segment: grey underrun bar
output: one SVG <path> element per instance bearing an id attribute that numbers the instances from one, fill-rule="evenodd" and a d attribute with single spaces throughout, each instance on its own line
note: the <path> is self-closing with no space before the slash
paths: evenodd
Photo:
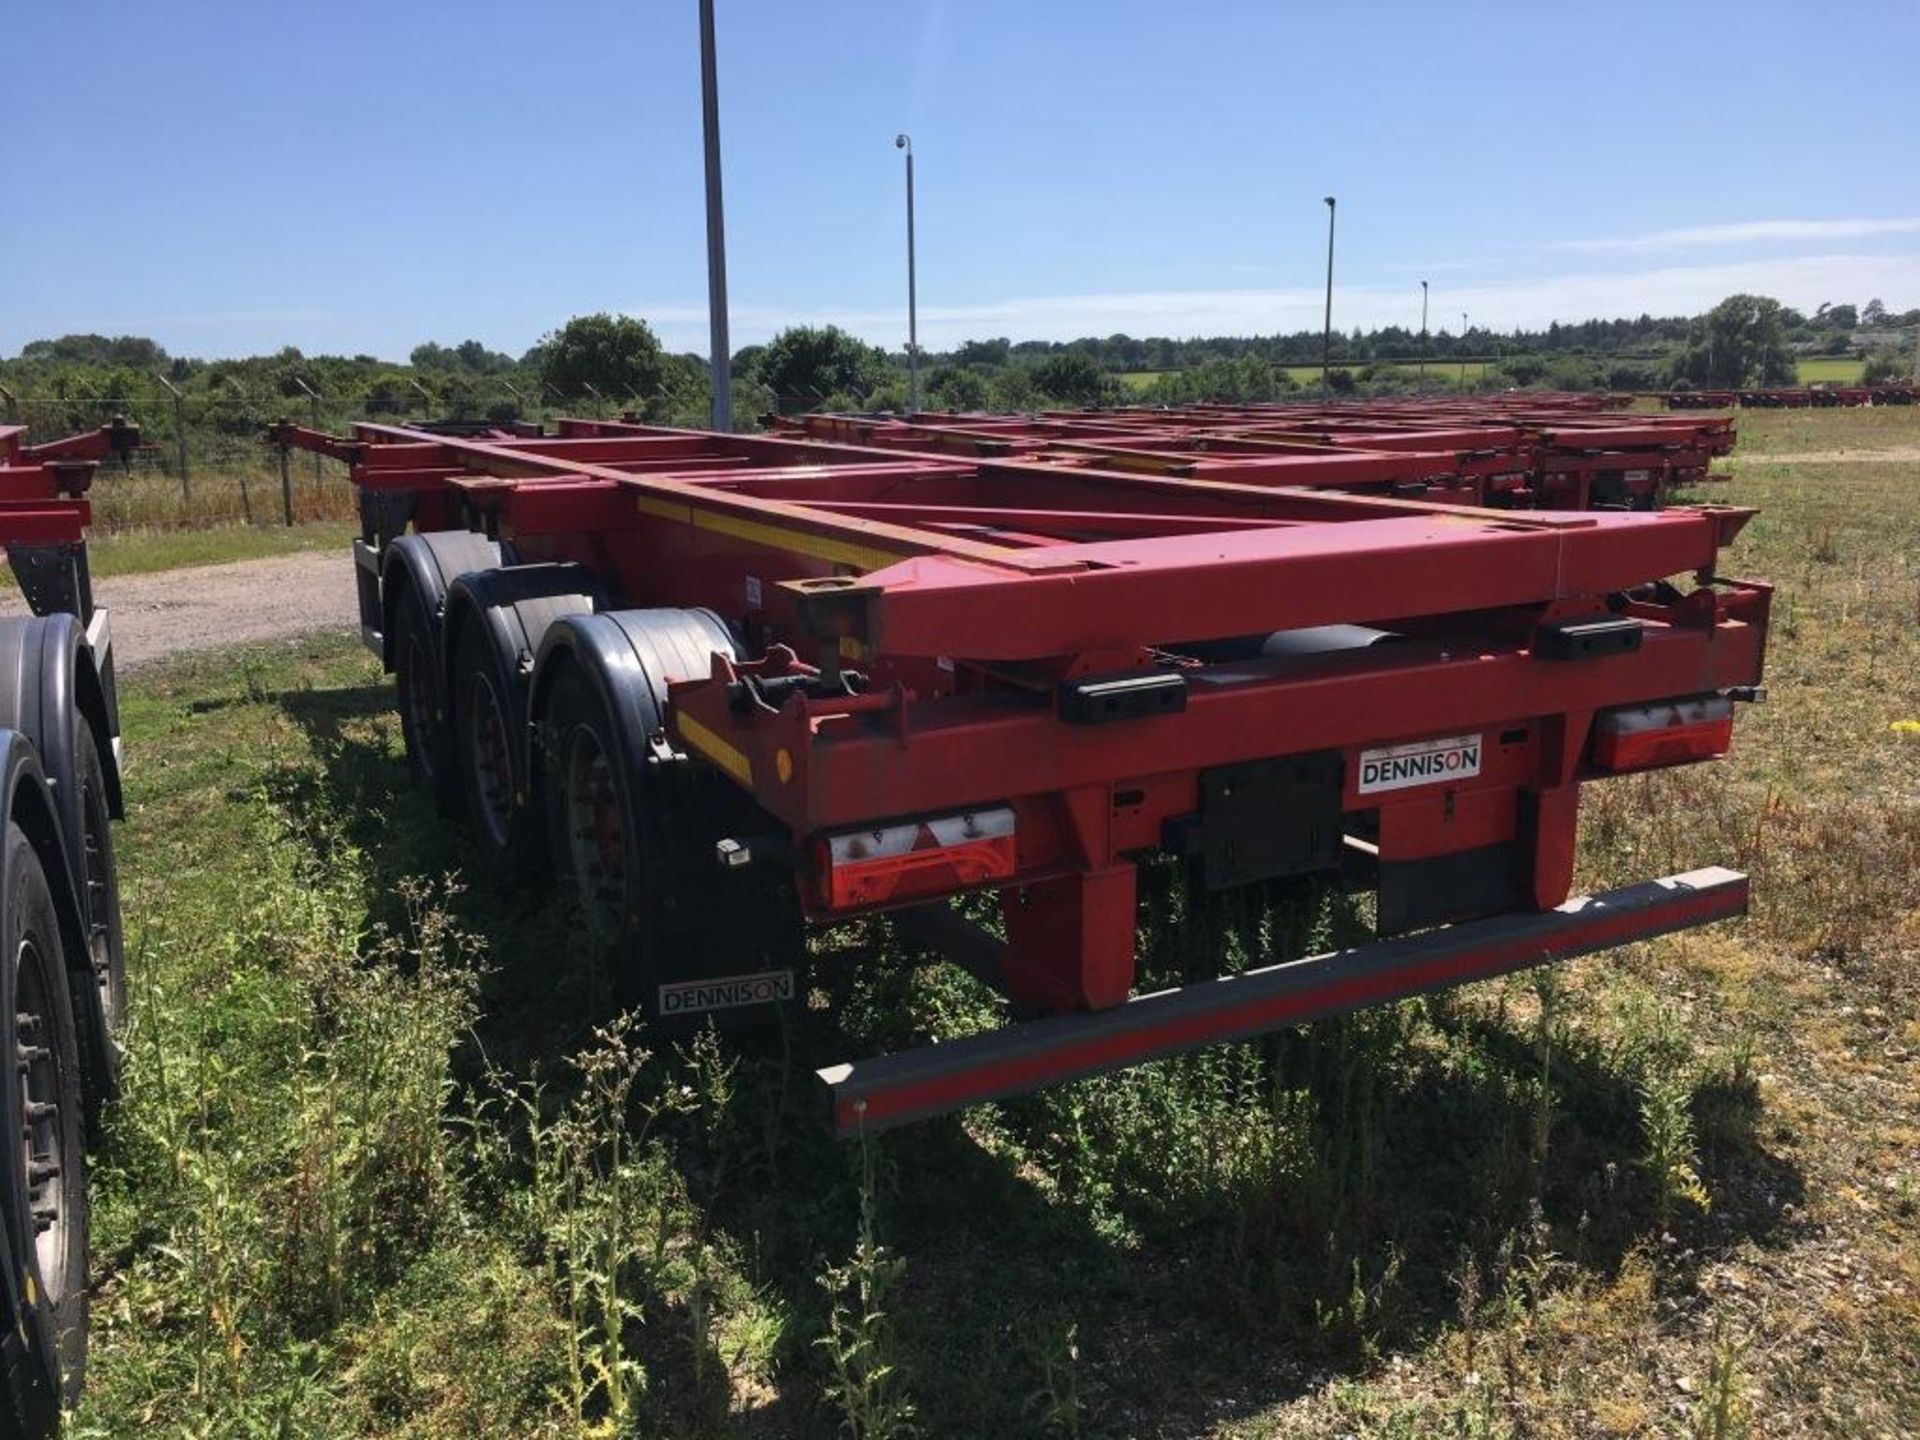
<path id="1" fill-rule="evenodd" d="M 1047 1017 L 920 1049 L 823 1068 L 816 1073 L 828 1094 L 832 1129 L 843 1136 L 886 1129 L 901 1123 L 1214 1044 L 1605 949 L 1746 913 L 1749 882 L 1744 874 L 1721 867 L 1708 867 L 1581 898 L 1544 912 L 1509 913 L 1140 996 L 1108 1011 Z"/>

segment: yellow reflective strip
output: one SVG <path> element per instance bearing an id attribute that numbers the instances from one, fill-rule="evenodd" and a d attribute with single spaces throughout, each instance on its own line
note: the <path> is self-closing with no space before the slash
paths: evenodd
<path id="1" fill-rule="evenodd" d="M 694 522 L 697 526 L 753 543 L 808 555 L 834 563 L 845 564 L 863 572 L 880 569 L 908 558 L 905 554 L 714 512 L 695 512 Z"/>
<path id="2" fill-rule="evenodd" d="M 641 513 L 681 523 L 690 523 L 692 516 L 691 507 L 684 502 L 666 500 L 643 494 L 637 498 L 637 506 Z"/>
<path id="3" fill-rule="evenodd" d="M 765 547 L 785 550 L 852 567 L 860 572 L 873 571 L 909 558 L 907 554 L 717 512 L 698 509 L 687 503 L 642 494 L 637 500 L 638 509 L 644 514 L 708 530 Z"/>
<path id="4" fill-rule="evenodd" d="M 676 722 L 682 737 L 709 760 L 742 785 L 751 788 L 753 781 L 752 766 L 747 756 L 695 719 L 681 712 L 676 712 Z"/>

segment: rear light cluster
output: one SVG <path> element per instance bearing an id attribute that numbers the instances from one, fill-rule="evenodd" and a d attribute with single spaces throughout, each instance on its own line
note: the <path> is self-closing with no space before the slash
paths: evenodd
<path id="1" fill-rule="evenodd" d="M 1594 767 L 1616 773 L 1635 771 L 1712 758 L 1727 753 L 1731 743 L 1734 705 L 1726 696 L 1707 695 L 1603 712 L 1595 720 L 1592 745 Z"/>
<path id="2" fill-rule="evenodd" d="M 1015 819 L 1012 809 L 1003 806 L 831 835 L 818 842 L 816 853 L 828 907 L 836 910 L 859 908 L 942 894 L 1013 876 L 1016 868 Z"/>

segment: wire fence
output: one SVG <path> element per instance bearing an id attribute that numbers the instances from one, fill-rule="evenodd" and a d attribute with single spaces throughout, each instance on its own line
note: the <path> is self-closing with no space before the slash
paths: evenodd
<path id="1" fill-rule="evenodd" d="M 340 433 L 363 420 L 400 425 L 434 421 L 550 421 L 561 415 L 612 419 L 628 413 L 662 423 L 705 424 L 705 397 L 595 395 L 571 401 L 501 385 L 497 399 L 485 390 L 454 407 L 422 386 L 407 394 L 373 393 L 334 398 L 311 390 L 302 396 L 177 389 L 162 378 L 151 393 L 96 395 L 20 393 L 0 386 L 0 423 L 27 426 L 27 444 L 41 443 L 106 426 L 117 418 L 139 428 L 139 443 L 127 455 L 101 462 L 90 493 L 95 530 L 194 528 L 230 524 L 293 524 L 353 519 L 356 502 L 343 465 L 312 453 L 283 456 L 264 438 L 269 425 L 280 419 Z"/>

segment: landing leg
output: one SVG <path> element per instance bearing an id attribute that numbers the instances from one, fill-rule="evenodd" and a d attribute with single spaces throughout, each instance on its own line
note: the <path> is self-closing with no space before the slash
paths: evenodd
<path id="1" fill-rule="evenodd" d="M 1127 1000 L 1134 980 L 1135 866 L 1122 863 L 1001 892 L 1009 943 L 1005 966 L 1009 989 L 1015 1001 L 1047 1013 L 1111 1008 Z"/>

